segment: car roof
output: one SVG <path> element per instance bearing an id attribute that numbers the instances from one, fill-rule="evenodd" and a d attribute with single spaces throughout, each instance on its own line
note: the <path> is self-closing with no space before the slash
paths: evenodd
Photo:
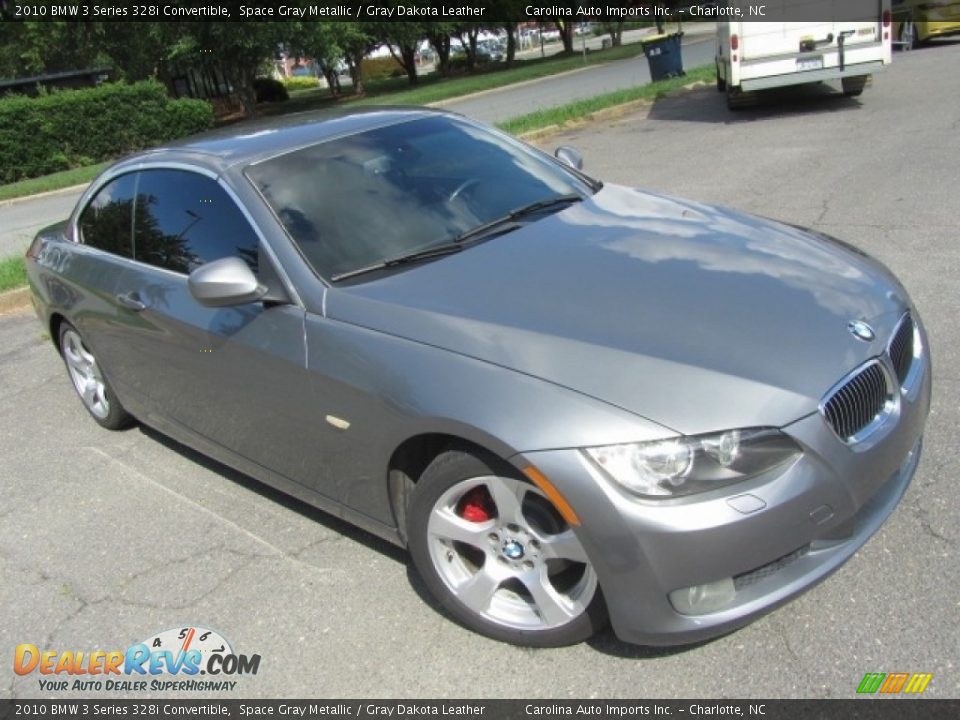
<path id="1" fill-rule="evenodd" d="M 375 128 L 432 116 L 451 116 L 455 114 L 447 111 L 416 107 L 375 106 L 366 108 L 300 113 L 227 126 L 185 138 L 129 156 L 111 168 L 117 170 L 147 162 L 186 163 L 206 168 L 219 174 L 234 166 L 243 166 L 299 148 Z"/>

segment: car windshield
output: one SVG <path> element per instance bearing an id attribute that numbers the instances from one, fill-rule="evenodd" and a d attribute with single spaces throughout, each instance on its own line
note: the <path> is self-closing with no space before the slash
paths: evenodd
<path id="1" fill-rule="evenodd" d="M 503 135 L 451 117 L 436 116 L 386 126 L 309 146 L 251 166 L 245 172 L 277 215 L 288 233 L 318 276 L 334 279 L 377 264 L 451 242 L 522 207 L 559 196 L 586 196 L 593 191 L 587 182 L 550 159 Z M 563 210 L 563 203 L 544 206 L 544 212 Z"/>

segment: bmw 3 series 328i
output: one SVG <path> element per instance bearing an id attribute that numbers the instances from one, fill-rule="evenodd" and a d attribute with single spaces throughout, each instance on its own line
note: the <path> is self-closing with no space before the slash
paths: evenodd
<path id="1" fill-rule="evenodd" d="M 377 109 L 329 116 L 289 119 L 192 138 L 122 160 L 93 181 L 68 219 L 39 233 L 27 254 L 33 303 L 87 412 L 104 428 L 121 429 L 136 420 L 249 475 L 407 548 L 425 585 L 452 618 L 479 633 L 517 644 L 549 646 L 582 641 L 609 622 L 618 638 L 640 644 L 682 644 L 725 633 L 810 588 L 850 558 L 893 512 L 916 470 L 930 398 L 931 370 L 925 329 L 906 291 L 883 265 L 838 240 L 807 230 L 704 204 L 600 182 L 583 174 L 577 151 L 564 147 L 553 158 L 495 130 L 453 114 L 415 109 Z"/>

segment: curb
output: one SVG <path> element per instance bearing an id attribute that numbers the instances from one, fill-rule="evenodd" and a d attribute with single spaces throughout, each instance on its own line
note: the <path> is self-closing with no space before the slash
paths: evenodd
<path id="1" fill-rule="evenodd" d="M 23 309 L 30 305 L 30 294 L 29 287 L 22 287 L 10 291 L 0 292 L 0 315 Z"/>
<path id="2" fill-rule="evenodd" d="M 652 106 L 656 101 L 655 99 L 638 99 L 601 109 L 565 123 L 552 125 L 518 135 L 520 139 L 529 142 L 541 141 L 555 134 L 579 127 L 591 122 L 600 122 L 615 119 L 640 108 Z M 668 97 L 709 85 L 707 81 L 695 81 L 667 93 Z"/>
<path id="3" fill-rule="evenodd" d="M 90 182 L 50 191 L 1 200 L 0 201 L 0 207 L 6 207 L 20 203 L 64 194 L 68 194 L 81 191 L 90 185 Z"/>

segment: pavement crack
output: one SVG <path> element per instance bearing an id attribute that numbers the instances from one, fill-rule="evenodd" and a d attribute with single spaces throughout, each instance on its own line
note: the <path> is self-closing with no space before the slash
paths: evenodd
<path id="1" fill-rule="evenodd" d="M 933 527 L 932 521 L 930 519 L 930 512 L 918 504 L 920 503 L 915 503 L 911 508 L 920 525 L 923 532 L 934 539 L 941 541 L 952 547 L 956 546 L 957 541 L 945 535 L 941 532 Z"/>

